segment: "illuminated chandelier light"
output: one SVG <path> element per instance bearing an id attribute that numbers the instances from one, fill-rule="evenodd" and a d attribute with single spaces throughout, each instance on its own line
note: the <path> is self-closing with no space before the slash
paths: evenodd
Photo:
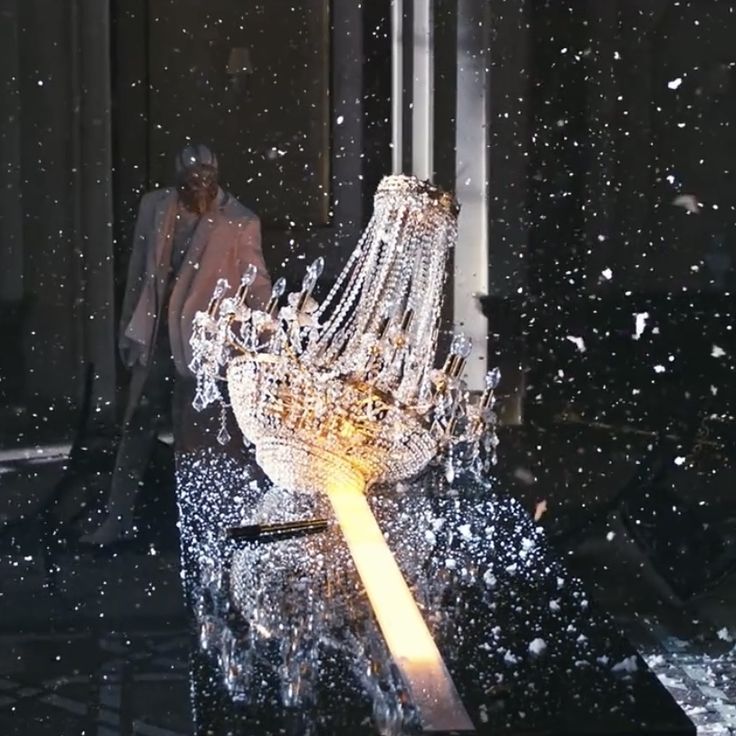
<path id="1" fill-rule="evenodd" d="M 192 342 L 194 358 L 192 368 L 198 376 L 197 409 L 222 399 L 217 382 L 226 374 L 233 411 L 245 438 L 255 445 L 257 461 L 277 485 L 309 491 L 324 488 L 326 481 L 342 477 L 365 486 L 401 480 L 417 474 L 441 454 L 469 462 L 495 460 L 496 435 L 493 392 L 500 378 L 497 368 L 487 374 L 486 390 L 477 404 L 472 404 L 461 376 L 472 346 L 468 338 L 457 336 L 442 370 L 434 367 L 447 255 L 456 239 L 457 205 L 451 195 L 413 177 L 393 176 L 384 178 L 376 193 L 374 214 L 351 257 L 321 306 L 310 296 L 323 269 L 322 257 L 308 267 L 300 292 L 288 295 L 287 305 L 279 308 L 286 281 L 278 279 L 266 311 L 250 311 L 244 303 L 256 273 L 250 267 L 234 297 L 224 298 L 229 286 L 220 281 L 208 311 L 197 314 Z"/>
<path id="2" fill-rule="evenodd" d="M 445 666 L 367 503 L 364 492 L 374 483 L 391 483 L 417 475 L 433 460 L 443 459 L 450 477 L 457 462 L 484 467 L 495 461 L 496 445 L 494 395 L 500 376 L 497 368 L 487 374 L 485 392 L 474 404 L 461 377 L 472 346 L 465 336 L 457 335 L 442 369 L 434 368 L 448 252 L 456 241 L 458 206 L 452 195 L 414 177 L 390 175 L 381 182 L 375 196 L 374 213 L 355 250 L 322 305 L 311 297 L 324 265 L 321 257 L 309 266 L 299 292 L 289 294 L 285 306 L 279 304 L 286 290 L 283 278 L 275 282 L 267 308 L 253 311 L 246 306 L 247 293 L 257 274 L 250 266 L 234 296 L 227 296 L 229 284 L 219 282 L 207 311 L 196 315 L 192 339 L 193 359 L 191 366 L 197 376 L 196 409 L 223 400 L 218 383 L 226 377 L 232 408 L 245 439 L 255 445 L 257 461 L 275 484 L 297 491 L 327 494 L 362 579 L 384 637 L 420 713 L 425 730 L 473 729 Z M 219 441 L 229 441 L 223 416 Z"/>

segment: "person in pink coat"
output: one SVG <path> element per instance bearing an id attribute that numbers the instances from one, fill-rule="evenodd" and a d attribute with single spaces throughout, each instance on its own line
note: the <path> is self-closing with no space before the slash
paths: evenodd
<path id="1" fill-rule="evenodd" d="M 217 158 L 206 145 L 187 145 L 176 157 L 177 186 L 145 193 L 140 203 L 120 320 L 119 348 L 123 363 L 132 373 L 105 519 L 97 530 L 80 538 L 83 544 L 104 545 L 135 537 L 134 514 L 137 495 L 158 434 L 167 416 L 171 415 L 176 445 L 183 411 L 194 397 L 194 377 L 188 367 L 192 359 L 190 341 L 195 312 L 206 309 L 218 279 L 225 278 L 235 288 L 250 264 L 256 266 L 258 275 L 249 292 L 249 307 L 264 306 L 271 292 L 270 278 L 262 255 L 260 219 L 230 194 L 219 187 Z"/>

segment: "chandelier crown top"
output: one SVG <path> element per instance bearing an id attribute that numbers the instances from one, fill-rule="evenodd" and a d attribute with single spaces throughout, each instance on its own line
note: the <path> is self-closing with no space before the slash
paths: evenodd
<path id="1" fill-rule="evenodd" d="M 391 196 L 415 196 L 420 198 L 424 197 L 428 203 L 432 203 L 437 205 L 449 214 L 452 218 L 457 219 L 460 212 L 460 206 L 454 195 L 428 180 L 423 180 L 413 175 L 397 174 L 384 177 L 377 188 L 375 199 L 379 199 L 387 194 Z"/>

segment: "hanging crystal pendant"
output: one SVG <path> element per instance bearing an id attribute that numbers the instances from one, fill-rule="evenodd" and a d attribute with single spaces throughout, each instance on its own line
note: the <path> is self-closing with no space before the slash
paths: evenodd
<path id="1" fill-rule="evenodd" d="M 451 484 L 453 483 L 455 476 L 455 471 L 453 463 L 451 458 L 448 458 L 445 463 L 445 477 L 448 483 Z"/>
<path id="2" fill-rule="evenodd" d="M 227 445 L 231 440 L 231 436 L 227 429 L 227 419 L 225 407 L 224 405 L 221 406 L 220 427 L 217 436 L 217 440 L 220 445 L 223 446 Z"/>
<path id="3" fill-rule="evenodd" d="M 203 411 L 206 405 L 202 394 L 201 387 L 198 387 L 192 404 L 194 409 L 198 412 Z"/>
<path id="4" fill-rule="evenodd" d="M 231 437 L 226 427 L 227 426 L 222 425 L 217 435 L 217 440 L 220 445 L 223 446 L 227 445 L 230 441 Z"/>

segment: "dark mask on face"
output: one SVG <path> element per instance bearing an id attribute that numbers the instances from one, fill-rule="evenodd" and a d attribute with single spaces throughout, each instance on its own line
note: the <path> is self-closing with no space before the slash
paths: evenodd
<path id="1" fill-rule="evenodd" d="M 217 172 L 215 168 L 206 164 L 196 164 L 182 172 L 181 178 L 177 188 L 180 200 L 186 209 L 201 216 L 210 210 L 218 192 L 218 185 Z"/>

